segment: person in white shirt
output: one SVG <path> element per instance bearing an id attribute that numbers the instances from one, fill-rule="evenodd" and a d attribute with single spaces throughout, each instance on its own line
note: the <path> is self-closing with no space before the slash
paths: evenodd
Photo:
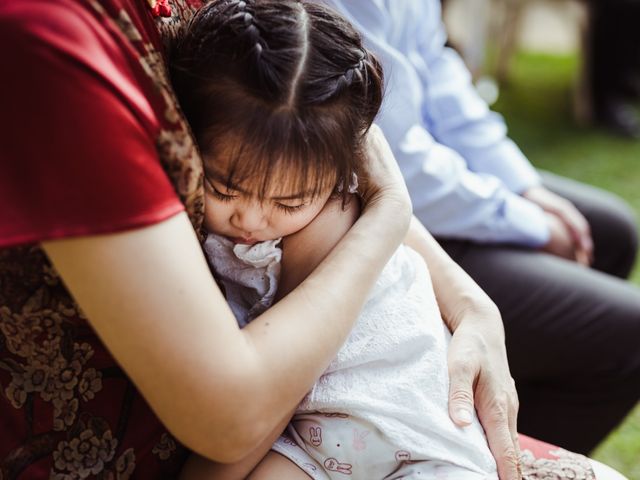
<path id="1" fill-rule="evenodd" d="M 640 352 L 636 346 L 640 333 L 640 289 L 624 281 L 633 266 L 637 248 L 637 226 L 628 206 L 612 194 L 552 174 L 538 173 L 508 136 L 502 118 L 491 111 L 474 90 L 469 72 L 456 52 L 445 46 L 446 38 L 439 0 L 324 0 L 344 15 L 364 34 L 365 45 L 380 57 L 386 73 L 386 98 L 377 121 L 388 139 L 408 185 L 416 216 L 497 304 L 503 316 L 509 360 L 520 396 L 519 430 L 578 452 L 588 453 L 625 415 L 640 398 Z"/>

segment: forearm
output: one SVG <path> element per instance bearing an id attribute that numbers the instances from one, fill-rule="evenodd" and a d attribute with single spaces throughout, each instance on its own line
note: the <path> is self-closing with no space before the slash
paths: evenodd
<path id="1" fill-rule="evenodd" d="M 264 365 L 270 371 L 264 373 L 277 385 L 269 391 L 273 409 L 284 404 L 291 408 L 300 400 L 326 368 L 341 346 L 349 333 L 371 288 L 388 260 L 404 236 L 401 232 L 408 216 L 403 219 L 403 212 L 398 210 L 401 206 L 388 205 L 365 212 L 326 257 L 319 265 L 295 290 L 244 329 L 259 358 L 270 358 Z M 308 246 L 308 257 L 313 257 L 317 248 L 322 250 L 322 246 Z M 284 260 L 290 254 L 285 246 Z"/>
<path id="2" fill-rule="evenodd" d="M 246 478 L 256 467 L 270 450 L 273 444 L 282 433 L 289 422 L 294 412 L 292 410 L 284 417 L 267 437 L 245 457 L 237 462 L 224 464 L 210 460 L 197 454 L 192 454 L 183 468 L 180 475 L 179 480 L 236 480 Z"/>
<path id="3" fill-rule="evenodd" d="M 503 328 L 499 321 L 500 317 L 497 308 L 493 302 L 486 294 L 464 270 L 454 262 L 425 228 L 417 218 L 413 217 L 405 243 L 418 252 L 425 260 L 428 265 L 436 298 L 445 322 L 451 331 L 455 331 L 460 325 L 463 320 L 471 322 L 486 322 L 499 337 L 498 341 L 503 341 L 504 335 Z"/>
<path id="4" fill-rule="evenodd" d="M 456 264 L 448 256 L 418 221 L 414 219 L 405 242 L 423 256 L 428 265 L 437 299 L 445 321 L 454 334 L 448 349 L 449 395 L 449 415 L 458 426 L 468 426 L 472 419 L 474 407 L 486 433 L 489 446 L 496 460 L 500 479 L 512 479 L 521 478 L 518 469 L 518 447 L 516 425 L 518 402 L 514 382 L 510 375 L 504 341 L 504 330 L 497 307 L 470 277 Z"/>
<path id="5" fill-rule="evenodd" d="M 370 207 L 325 262 L 294 292 L 262 316 L 246 331 L 239 330 L 229 309 L 211 277 L 188 219 L 182 213 L 156 226 L 112 235 L 60 240 L 44 244 L 45 249 L 99 336 L 143 394 L 168 429 L 190 448 L 208 457 L 228 462 L 242 458 L 274 429 L 285 413 L 295 406 L 326 367 L 346 337 L 372 283 L 402 238 L 410 214 L 398 215 L 399 204 L 391 202 Z M 379 242 L 365 242 L 373 236 L 381 237 Z"/>
<path id="6" fill-rule="evenodd" d="M 304 231 L 285 239 L 282 274 L 285 286 L 284 291 L 279 288 L 278 296 L 281 300 L 242 330 L 248 347 L 236 352 L 236 361 L 246 367 L 252 365 L 259 370 L 246 385 L 252 393 L 243 395 L 252 399 L 250 406 L 252 413 L 240 412 L 252 419 L 257 435 L 267 435 L 266 440 L 259 437 L 260 445 L 241 461 L 230 465 L 215 464 L 196 458 L 190 462 L 190 471 L 215 473 L 215 478 L 245 478 L 239 474 L 259 461 L 286 424 L 290 414 L 274 428 L 273 421 L 284 408 L 294 409 L 337 352 L 346 338 L 373 283 L 402 238 L 403 216 L 396 208 L 371 209 L 356 222 L 360 211 L 357 200 L 353 198 L 344 211 L 340 199 L 330 202 L 320 216 Z M 372 235 L 381 240 L 371 243 Z"/>
<path id="7" fill-rule="evenodd" d="M 365 191 L 366 211 L 323 264 L 293 293 L 241 331 L 212 277 L 188 217 L 182 213 L 154 225 L 119 233 L 64 239 L 43 243 L 44 249 L 95 331 L 165 425 L 184 445 L 208 457 L 225 462 L 238 461 L 269 435 L 286 413 L 295 406 L 326 367 L 346 337 L 375 279 L 405 234 L 410 216 L 410 203 L 389 149 L 379 131 L 373 129 L 367 140 L 371 158 L 368 170 L 374 186 Z"/>

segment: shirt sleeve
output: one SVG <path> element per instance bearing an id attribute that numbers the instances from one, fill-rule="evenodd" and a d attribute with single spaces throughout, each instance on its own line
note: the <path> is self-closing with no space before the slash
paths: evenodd
<path id="1" fill-rule="evenodd" d="M 538 175 L 516 146 L 507 138 L 504 124 L 475 93 L 464 65 L 457 65 L 454 72 L 443 59 L 445 36 L 441 21 L 439 0 L 418 0 L 410 2 L 384 2 L 380 0 L 323 0 L 351 20 L 364 37 L 367 47 L 376 53 L 385 68 L 385 99 L 380 113 L 376 121 L 385 133 L 398 162 L 410 192 L 415 214 L 435 236 L 450 238 L 467 239 L 479 242 L 510 243 L 535 247 L 547 243 L 549 235 L 543 211 L 539 207 L 517 194 L 529 186 L 539 183 Z"/>
<path id="2" fill-rule="evenodd" d="M 516 193 L 521 193 L 531 186 L 539 185 L 541 180 L 534 168 L 513 141 L 507 137 L 507 128 L 501 116 L 489 109 L 485 101 L 479 97 L 473 85 L 470 73 L 457 52 L 444 46 L 444 26 L 438 14 L 436 35 L 429 33 L 431 37 L 423 36 L 419 49 L 422 57 L 426 59 L 428 72 L 426 80 L 423 113 L 425 123 L 437 141 L 455 150 L 466 160 L 470 170 L 489 174 L 499 178 L 507 188 Z"/>
<path id="3" fill-rule="evenodd" d="M 0 48 L 4 71 L 0 79 L 0 209 L 0 246 L 29 243 L 69 236 L 107 233 L 139 227 L 163 220 L 184 209 L 159 161 L 153 133 L 158 127 L 151 108 L 131 69 L 133 63 L 94 17 L 80 8 L 76 11 L 44 3 L 32 12 L 34 2 L 24 5 L 8 2 L 0 7 Z"/>

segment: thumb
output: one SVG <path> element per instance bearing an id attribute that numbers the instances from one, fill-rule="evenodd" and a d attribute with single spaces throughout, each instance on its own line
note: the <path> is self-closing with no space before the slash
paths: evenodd
<path id="1" fill-rule="evenodd" d="M 473 384 L 474 376 L 470 373 L 468 368 L 459 368 L 451 367 L 450 372 L 449 405 L 449 414 L 454 423 L 459 426 L 465 426 L 471 424 L 473 417 L 474 407 Z"/>

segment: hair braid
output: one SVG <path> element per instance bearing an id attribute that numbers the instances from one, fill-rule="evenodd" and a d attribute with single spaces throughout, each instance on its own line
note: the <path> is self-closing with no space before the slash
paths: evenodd
<path id="1" fill-rule="evenodd" d="M 319 191 L 318 181 L 344 180 L 343 192 L 348 192 L 348 185 L 362 158 L 362 139 L 381 105 L 383 84 L 382 69 L 376 59 L 364 49 L 360 35 L 344 18 L 320 4 L 305 0 L 211 0 L 198 11 L 176 39 L 170 50 L 170 68 L 176 94 L 203 151 L 215 156 L 219 143 L 237 150 L 224 152 L 237 179 L 262 178 L 261 192 L 269 181 L 271 169 L 285 166 L 290 182 L 296 183 L 297 191 Z"/>
<path id="2" fill-rule="evenodd" d="M 348 67 L 344 72 L 335 76 L 333 81 L 330 86 L 317 98 L 322 101 L 325 101 L 338 96 L 352 86 L 356 82 L 367 85 L 367 52 L 359 49 L 357 62 Z"/>

